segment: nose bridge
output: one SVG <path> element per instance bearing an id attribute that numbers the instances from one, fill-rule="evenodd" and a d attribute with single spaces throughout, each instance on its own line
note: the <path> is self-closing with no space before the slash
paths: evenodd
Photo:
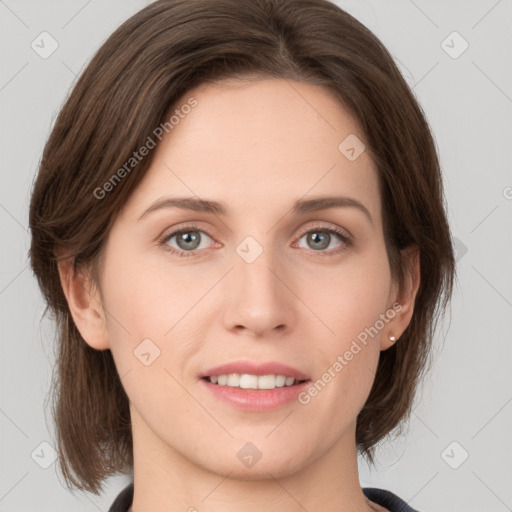
<path id="1" fill-rule="evenodd" d="M 233 259 L 233 270 L 230 274 L 227 285 L 229 289 L 227 293 L 230 305 L 226 312 L 227 327 L 244 327 L 259 334 L 291 323 L 291 300 L 290 293 L 282 281 L 285 277 L 279 275 L 279 269 L 283 267 L 279 251 L 270 246 L 272 235 L 263 237 L 262 243 L 252 236 L 248 236 L 236 247 Z"/>
<path id="2" fill-rule="evenodd" d="M 267 295 L 275 295 L 278 280 L 275 275 L 275 271 L 277 264 L 276 252 L 267 243 L 265 246 L 261 245 L 252 237 L 249 237 L 238 246 L 236 250 L 238 258 L 235 259 L 235 271 L 244 287 L 252 293 Z"/>

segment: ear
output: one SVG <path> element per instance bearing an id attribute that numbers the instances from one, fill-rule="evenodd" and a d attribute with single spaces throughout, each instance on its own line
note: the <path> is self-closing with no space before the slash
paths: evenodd
<path id="1" fill-rule="evenodd" d="M 420 285 L 420 253 L 417 246 L 411 246 L 401 251 L 403 265 L 405 269 L 405 277 L 403 286 L 399 289 L 396 283 L 393 284 L 391 296 L 391 305 L 395 304 L 397 306 L 389 306 L 395 311 L 395 315 L 391 321 L 387 324 L 387 328 L 383 331 L 380 344 L 381 351 L 387 349 L 396 343 L 409 324 L 413 315 L 415 299 Z M 390 340 L 389 336 L 394 336 L 395 340 Z"/>
<path id="2" fill-rule="evenodd" d="M 101 297 L 90 277 L 90 272 L 79 268 L 75 274 L 72 263 L 72 258 L 68 258 L 58 262 L 58 266 L 61 283 L 73 320 L 78 330 L 88 345 L 97 350 L 102 350 L 109 349 L 110 345 L 107 333 L 104 311 L 101 302 Z"/>

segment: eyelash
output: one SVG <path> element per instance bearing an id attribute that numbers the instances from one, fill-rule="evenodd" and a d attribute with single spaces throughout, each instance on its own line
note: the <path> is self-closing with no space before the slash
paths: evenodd
<path id="1" fill-rule="evenodd" d="M 323 257 L 331 257 L 339 254 L 344 251 L 352 245 L 351 237 L 346 235 L 345 232 L 337 228 L 327 227 L 319 225 L 302 231 L 298 239 L 299 240 L 305 235 L 309 233 L 319 231 L 337 235 L 344 245 L 336 249 L 330 251 L 320 250 L 318 251 L 310 250 Z M 195 257 L 198 250 L 190 251 L 180 251 L 167 245 L 168 241 L 175 236 L 186 232 L 195 231 L 201 232 L 206 234 L 213 239 L 213 236 L 208 231 L 201 228 L 194 224 L 191 224 L 172 232 L 164 234 L 158 241 L 159 245 L 164 247 L 165 250 L 180 257 Z"/>

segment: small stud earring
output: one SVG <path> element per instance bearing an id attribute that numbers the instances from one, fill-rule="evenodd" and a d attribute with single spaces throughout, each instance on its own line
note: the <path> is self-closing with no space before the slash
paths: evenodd
<path id="1" fill-rule="evenodd" d="M 389 336 L 389 338 L 391 342 L 395 342 L 396 340 L 395 336 Z"/>

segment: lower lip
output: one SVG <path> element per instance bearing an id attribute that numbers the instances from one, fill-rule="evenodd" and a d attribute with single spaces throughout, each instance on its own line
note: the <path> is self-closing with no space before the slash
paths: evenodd
<path id="1" fill-rule="evenodd" d="M 222 386 L 212 383 L 205 379 L 200 379 L 206 388 L 218 398 L 227 402 L 239 409 L 253 411 L 262 411 L 276 409 L 296 400 L 298 395 L 308 387 L 310 381 L 304 381 L 295 385 L 265 390 L 251 389 L 245 389 L 237 387 Z"/>

